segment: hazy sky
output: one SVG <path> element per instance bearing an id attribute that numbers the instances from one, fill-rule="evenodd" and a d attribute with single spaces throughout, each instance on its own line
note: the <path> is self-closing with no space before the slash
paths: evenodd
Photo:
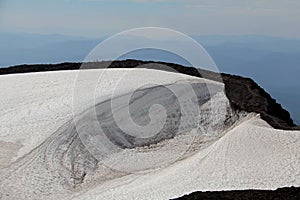
<path id="1" fill-rule="evenodd" d="M 157 26 L 171 28 L 185 33 L 189 35 L 225 34 L 236 35 L 253 34 L 278 36 L 300 38 L 300 0 L 46 0 L 0 0 L 0 31 L 13 32 L 29 32 L 38 33 L 76 35 L 92 37 L 99 37 L 116 33 L 127 29 L 146 26 Z"/>

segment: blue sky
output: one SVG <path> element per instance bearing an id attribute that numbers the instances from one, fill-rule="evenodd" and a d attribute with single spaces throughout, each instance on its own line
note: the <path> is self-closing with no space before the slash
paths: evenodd
<path id="1" fill-rule="evenodd" d="M 53 63 L 69 61 L 82 61 L 101 39 L 85 39 L 69 36 L 71 35 L 98 38 L 104 38 L 132 28 L 154 26 L 175 29 L 197 39 L 209 52 L 221 71 L 251 77 L 274 96 L 287 108 L 291 111 L 295 120 L 300 123 L 300 110 L 299 106 L 300 96 L 295 91 L 299 86 L 299 62 L 300 52 L 299 48 L 300 40 L 300 0 L 0 0 L 0 67 L 28 63 Z M 148 59 L 158 58 L 162 61 L 175 62 L 173 57 L 168 58 L 160 53 L 156 55 L 150 55 L 142 53 L 133 58 Z M 276 36 L 295 39 L 274 38 L 269 36 Z M 23 34 L 25 33 L 40 33 L 38 34 Z M 200 37 L 196 36 L 207 35 Z"/>
<path id="2" fill-rule="evenodd" d="M 296 38 L 300 38 L 300 0 L 187 0 L 77 0 L 53 0 L 49 1 L 43 0 L 0 0 L 0 31 L 13 32 L 26 32 L 48 34 L 54 34 L 77 35 L 89 37 L 99 37 L 116 33 L 125 30 L 138 27 L 151 26 L 156 26 L 174 29 L 190 35 L 207 35 L 211 34 L 228 35 L 247 35 L 252 34 Z"/>

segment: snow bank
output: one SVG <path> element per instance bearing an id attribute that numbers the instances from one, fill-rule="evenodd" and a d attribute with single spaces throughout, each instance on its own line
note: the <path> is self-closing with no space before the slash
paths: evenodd
<path id="1" fill-rule="evenodd" d="M 296 151 L 300 150 L 300 132 L 275 130 L 269 126 L 255 114 L 237 113 L 231 109 L 228 100 L 223 92 L 223 85 L 219 83 L 175 73 L 144 69 L 112 69 L 108 70 L 66 71 L 0 76 L 0 88 L 4 95 L 0 96 L 0 188 L 0 198 L 7 199 L 71 199 L 168 199 L 199 190 L 268 189 L 275 189 L 279 187 L 300 185 L 300 154 Z M 126 116 L 124 110 L 126 106 L 122 106 L 123 98 L 139 97 L 131 103 L 134 112 L 133 117 L 140 124 L 147 124 L 147 112 L 140 110 L 144 106 L 159 100 L 167 107 L 170 100 L 164 96 L 164 89 L 154 85 L 167 86 L 177 93 L 176 97 L 182 98 L 181 105 L 187 112 L 181 115 L 188 117 L 186 122 L 191 122 L 178 127 L 178 134 L 169 136 L 167 131 L 149 139 L 137 140 L 127 136 L 122 137 L 127 141 L 115 139 L 115 144 L 119 145 L 122 151 L 113 151 L 97 156 L 89 144 L 104 145 L 103 138 L 88 138 L 98 130 L 93 128 L 93 118 L 88 118 L 95 108 L 103 122 L 108 118 L 100 113 L 109 113 L 102 101 L 108 99 L 115 99 L 118 104 L 117 116 Z M 191 95 L 185 88 L 187 84 L 197 88 L 196 97 L 203 100 L 199 104 L 199 115 L 193 116 L 194 110 L 188 110 L 190 104 L 182 103 L 189 101 L 183 98 Z M 170 125 L 177 121 L 176 113 L 169 112 L 171 117 Z M 125 117 L 118 120 L 118 125 L 122 124 L 126 127 L 128 123 Z M 107 120 L 105 128 L 115 128 L 114 122 Z M 77 133 L 76 121 L 83 133 L 93 133 L 86 136 Z M 126 96 L 130 91 L 140 89 L 135 96 Z M 208 85 L 205 91 L 201 90 L 203 84 Z M 171 125 L 162 130 L 170 130 Z M 163 111 L 157 108 L 156 114 Z M 74 116 L 79 118 L 73 122 Z M 84 140 L 93 142 L 86 144 Z M 211 97 L 205 100 L 210 93 Z M 94 91 L 89 90 L 95 86 Z M 143 159 L 139 160 L 141 154 Z"/>

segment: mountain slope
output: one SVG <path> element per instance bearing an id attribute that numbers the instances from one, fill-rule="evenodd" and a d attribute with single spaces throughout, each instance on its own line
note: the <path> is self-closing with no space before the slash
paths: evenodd
<path id="1" fill-rule="evenodd" d="M 62 71 L 21 74 L 0 75 L 1 91 L 6 94 L 0 97 L 0 144 L 0 178 L 0 198 L 5 199 L 160 199 L 167 199 L 181 196 L 196 191 L 240 190 L 245 189 L 275 189 L 279 187 L 300 186 L 298 150 L 300 146 L 299 131 L 275 130 L 256 114 L 243 111 L 235 107 L 236 102 L 228 100 L 224 92 L 224 85 L 219 82 L 182 74 L 148 69 L 120 69 L 133 66 L 125 62 L 136 63 L 140 61 L 114 62 L 112 66 L 119 69 L 96 69 L 80 71 Z M 129 135 L 121 131 L 117 125 L 122 125 L 125 130 L 130 118 L 140 125 L 147 125 L 150 116 L 161 116 L 164 110 L 157 108 L 151 111 L 152 115 L 146 111 L 154 104 L 164 105 L 169 120 L 159 133 L 150 137 L 134 138 L 134 129 L 130 129 Z M 109 99 L 117 105 L 116 116 L 122 118 L 113 121 L 109 109 L 110 102 L 106 100 L 115 92 L 116 96 Z M 215 73 L 202 71 L 202 75 L 220 81 Z M 133 112 L 128 118 L 126 114 L 126 101 L 130 97 L 129 106 Z M 101 89 L 93 89 L 93 78 L 103 77 L 96 85 Z M 180 99 L 180 107 L 187 111 L 177 116 L 179 108 L 176 99 Z M 190 100 L 199 106 L 200 116 L 190 104 Z M 195 89 L 196 99 L 190 94 L 187 86 L 191 86 Z M 187 117 L 182 126 L 177 127 L 178 121 L 182 117 Z M 102 63 L 89 63 L 90 68 L 100 67 Z M 79 96 L 74 89 L 74 83 L 79 83 Z M 152 68 L 160 66 L 157 62 L 146 66 Z M 166 87 L 177 94 L 176 98 L 166 90 Z M 153 128 L 161 124 L 161 119 L 156 120 Z M 196 73 L 195 69 L 186 68 L 188 73 Z M 97 128 L 98 119 L 103 129 Z M 90 96 L 89 91 L 95 91 L 95 95 Z M 66 64 L 73 66 L 78 67 L 78 64 Z M 153 86 L 154 83 L 164 87 Z M 251 86 L 245 89 L 252 91 Z M 91 108 L 96 102 L 95 109 Z M 93 117 L 94 110 L 97 115 Z M 142 127 L 138 127 L 139 133 Z"/>
<path id="2" fill-rule="evenodd" d="M 132 60 L 126 60 L 122 61 L 115 61 L 109 64 L 109 68 L 133 68 L 152 63 L 154 64 L 162 64 L 180 73 L 198 77 L 203 77 L 213 80 L 222 82 L 223 81 L 225 85 L 225 92 L 230 101 L 237 109 L 244 110 L 248 112 L 253 112 L 260 113 L 263 119 L 275 128 L 282 129 L 298 129 L 291 118 L 289 112 L 282 108 L 282 106 L 275 101 L 266 91 L 259 86 L 251 79 L 222 73 L 221 78 L 215 73 L 190 67 L 187 67 L 176 64 L 159 62 Z M 81 68 L 81 63 L 60 63 L 62 64 L 44 65 L 23 65 L 0 69 L 0 74 L 26 73 L 31 72 L 66 70 L 75 70 Z M 85 64 L 85 68 L 97 69 L 102 67 L 103 63 L 95 63 Z M 162 70 L 167 70 L 164 68 L 158 67 L 157 65 L 153 65 L 151 68 Z M 147 65 L 148 69 L 149 65 Z"/>

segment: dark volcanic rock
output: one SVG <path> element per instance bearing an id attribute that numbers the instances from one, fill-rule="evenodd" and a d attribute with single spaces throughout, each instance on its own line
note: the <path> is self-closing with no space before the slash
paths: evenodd
<path id="1" fill-rule="evenodd" d="M 93 69 L 102 68 L 106 66 L 110 68 L 131 68 L 140 67 L 156 69 L 170 71 L 174 71 L 192 76 L 203 77 L 218 81 L 223 81 L 225 85 L 226 94 L 232 104 L 237 109 L 244 110 L 248 112 L 253 112 L 260 113 L 262 118 L 266 121 L 273 127 L 279 129 L 300 129 L 293 122 L 288 111 L 287 111 L 279 104 L 266 92 L 251 79 L 222 73 L 221 77 L 216 73 L 204 70 L 200 70 L 192 67 L 187 67 L 176 64 L 159 62 L 132 60 L 126 60 L 120 61 L 107 62 L 109 61 L 94 63 L 84 63 L 84 69 Z M 81 67 L 82 63 L 62 63 L 60 64 L 27 65 L 22 65 L 5 68 L 0 68 L 0 74 L 26 73 L 31 72 L 49 71 L 68 70 L 75 70 Z M 161 65 L 167 66 L 169 68 L 162 68 Z"/>
<path id="2" fill-rule="evenodd" d="M 197 192 L 187 195 L 183 196 L 175 200 L 195 200 L 204 199 L 217 200 L 221 199 L 232 200 L 245 200 L 249 199 L 254 200 L 296 200 L 300 199 L 300 188 L 290 187 L 292 188 L 281 188 L 274 191 L 262 190 L 251 190 L 231 191 L 227 191 L 205 192 Z"/>
<path id="3" fill-rule="evenodd" d="M 249 112 L 253 112 L 260 113 L 262 118 L 275 128 L 282 129 L 297 129 L 291 118 L 289 112 L 282 108 L 282 106 L 275 101 L 267 92 L 255 83 L 252 79 L 240 77 L 241 76 L 235 76 L 226 74 L 222 74 L 223 82 L 225 83 L 225 87 L 226 93 L 232 104 L 238 108 L 242 110 Z"/>

